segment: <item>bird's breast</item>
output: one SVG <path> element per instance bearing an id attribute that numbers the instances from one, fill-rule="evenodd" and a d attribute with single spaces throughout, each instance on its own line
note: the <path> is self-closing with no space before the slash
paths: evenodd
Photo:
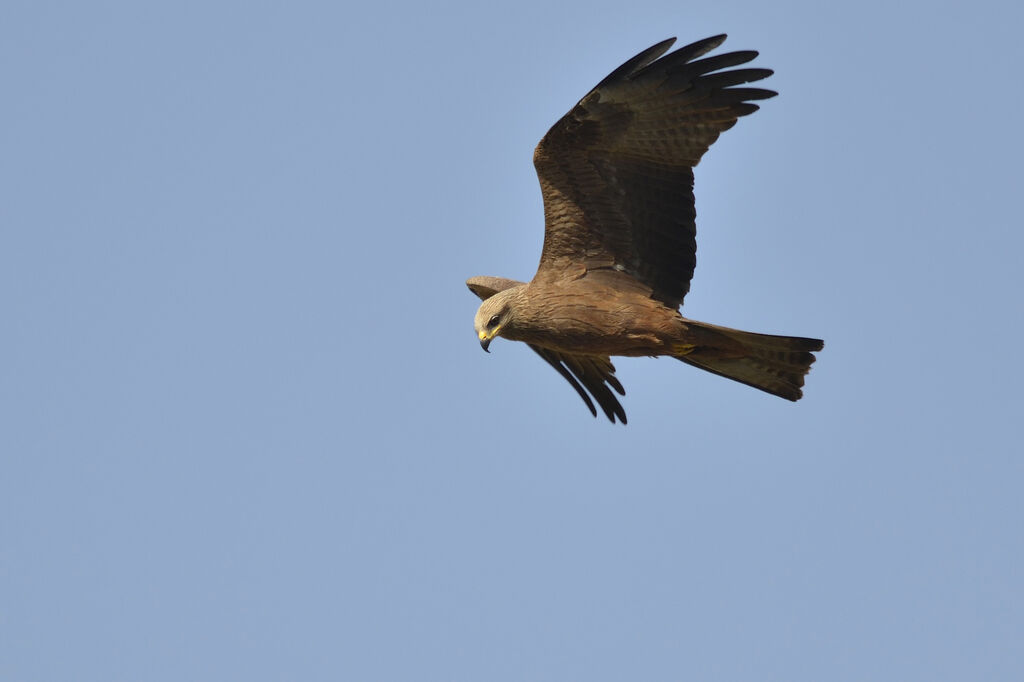
<path id="1" fill-rule="evenodd" d="M 531 296 L 526 312 L 520 340 L 562 352 L 601 355 L 658 355 L 668 352 L 673 338 L 678 337 L 681 320 L 678 313 L 647 297 L 627 294 L 612 290 L 584 290 L 579 287 L 567 287 L 562 291 L 541 292 L 542 296 Z"/>

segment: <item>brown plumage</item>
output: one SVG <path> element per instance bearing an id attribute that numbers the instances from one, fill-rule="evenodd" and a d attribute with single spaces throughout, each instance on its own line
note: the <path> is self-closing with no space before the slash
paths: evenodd
<path id="1" fill-rule="evenodd" d="M 609 356 L 671 356 L 692 365 L 793 401 L 800 399 L 805 376 L 824 342 L 816 339 L 755 334 L 688 320 L 678 312 L 694 272 L 696 247 L 693 168 L 719 135 L 759 107 L 751 101 L 774 97 L 775 91 L 737 86 L 766 78 L 772 71 L 758 68 L 727 69 L 751 62 L 758 53 L 744 50 L 700 59 L 725 40 L 724 34 L 694 43 L 663 56 L 675 39 L 663 41 L 626 62 L 602 81 L 548 131 L 535 150 L 534 161 L 543 193 L 546 228 L 540 264 L 531 283 L 492 277 L 472 277 L 466 285 L 483 300 L 474 324 L 484 350 L 496 336 L 525 342 L 569 382 L 596 416 L 592 395 L 610 420 L 626 422 L 625 413 L 613 391 L 625 395 Z"/>

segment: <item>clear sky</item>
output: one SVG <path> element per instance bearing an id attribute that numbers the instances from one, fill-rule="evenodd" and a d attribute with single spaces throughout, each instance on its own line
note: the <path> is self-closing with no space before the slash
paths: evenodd
<path id="1" fill-rule="evenodd" d="M 518 2 L 514 3 L 52 2 L 7 0 L 0 20 L 0 680 L 34 681 L 331 680 L 433 681 L 610 680 L 952 680 L 1024 680 L 1024 462 L 1021 444 L 1022 235 L 1022 15 L 1016 3 L 847 2 Z M 758 49 L 780 95 L 719 139 L 697 170 L 699 266 L 683 312 L 696 319 L 756 331 L 825 338 L 803 400 L 795 405 L 666 359 L 617 360 L 629 426 L 593 419 L 573 390 L 524 346 L 499 339 L 483 354 L 471 327 L 478 302 L 462 284 L 469 275 L 533 276 L 544 224 L 531 151 L 548 127 L 611 68 L 669 35 L 686 42 L 726 31 L 729 49 Z"/>

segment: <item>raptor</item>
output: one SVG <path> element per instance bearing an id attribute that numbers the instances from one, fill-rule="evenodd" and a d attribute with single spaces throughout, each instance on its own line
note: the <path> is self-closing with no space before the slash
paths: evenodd
<path id="1" fill-rule="evenodd" d="M 696 267 L 694 168 L 722 132 L 759 108 L 754 102 L 771 98 L 775 91 L 745 86 L 772 75 L 769 69 L 743 67 L 758 55 L 752 50 L 706 56 L 726 39 L 720 34 L 668 53 L 675 39 L 666 40 L 636 55 L 607 76 L 549 130 L 535 149 L 534 160 L 543 195 L 546 230 L 539 267 L 530 283 L 495 277 L 472 277 L 466 284 L 482 300 L 473 325 L 484 351 L 496 337 L 525 342 L 571 384 L 596 417 L 595 400 L 610 421 L 626 423 L 626 414 L 615 394 L 625 395 L 610 356 L 666 356 L 792 401 L 801 399 L 804 378 L 824 342 L 818 339 L 751 333 L 687 319 L 678 312 Z"/>

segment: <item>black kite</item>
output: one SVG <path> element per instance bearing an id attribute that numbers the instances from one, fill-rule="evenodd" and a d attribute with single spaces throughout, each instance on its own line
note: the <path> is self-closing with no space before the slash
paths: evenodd
<path id="1" fill-rule="evenodd" d="M 689 288 L 695 265 L 695 213 L 692 169 L 722 132 L 759 108 L 751 102 L 776 96 L 775 91 L 739 86 L 767 78 L 773 71 L 760 68 L 727 69 L 752 61 L 757 52 L 740 51 L 699 59 L 726 40 L 722 35 L 699 41 L 663 56 L 675 39 L 666 40 L 642 52 L 612 72 L 550 129 L 535 149 L 534 162 L 542 188 L 546 228 L 540 264 L 531 283 L 492 277 L 472 277 L 466 285 L 483 300 L 475 319 L 475 328 L 484 350 L 496 336 L 525 342 L 572 385 L 596 417 L 592 395 L 610 421 L 626 422 L 625 411 L 612 391 L 625 395 L 609 356 L 667 356 L 795 402 L 801 397 L 804 378 L 824 342 L 816 339 L 755 334 L 682 318 L 678 310 Z"/>

